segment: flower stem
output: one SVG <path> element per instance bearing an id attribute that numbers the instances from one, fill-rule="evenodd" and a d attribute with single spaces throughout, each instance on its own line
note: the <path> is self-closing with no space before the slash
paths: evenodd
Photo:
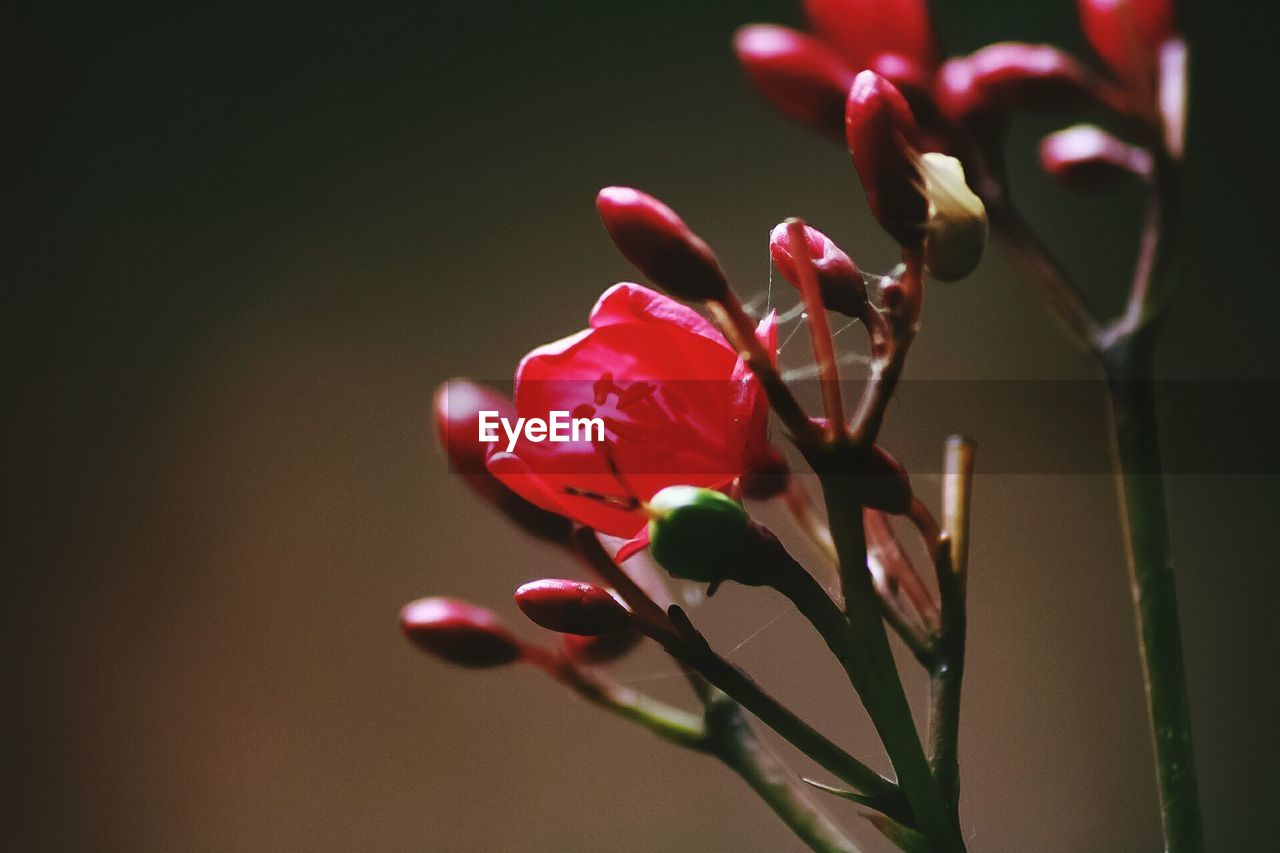
<path id="1" fill-rule="evenodd" d="M 704 701 L 705 711 L 702 718 L 666 704 L 632 688 L 614 682 L 577 666 L 570 660 L 536 646 L 525 648 L 525 659 L 590 702 L 638 724 L 677 746 L 715 756 L 746 781 L 795 834 L 813 850 L 822 853 L 859 853 L 858 848 L 812 803 L 798 778 L 773 756 L 754 733 L 735 702 L 723 693 L 711 689 Z"/>
<path id="2" fill-rule="evenodd" d="M 746 674 L 715 653 L 679 607 L 673 606 L 669 612 L 683 643 L 667 650 L 703 674 L 707 680 L 743 706 L 797 749 L 840 780 L 866 796 L 871 806 L 898 820 L 910 821 L 910 813 L 899 787 L 852 756 L 814 729 L 767 693 Z"/>
<path id="3" fill-rule="evenodd" d="M 809 252 L 804 221 L 797 218 L 787 220 L 787 233 L 792 257 L 796 259 L 795 267 L 808 319 L 813 351 L 818 366 L 821 389 L 827 425 L 826 431 L 829 439 L 842 435 L 846 430 L 838 366 L 835 357 L 833 341 L 812 258 Z"/>
<path id="4" fill-rule="evenodd" d="M 942 617 L 936 657 L 930 668 L 930 706 L 929 729 L 930 763 L 939 788 L 952 810 L 958 809 L 960 786 L 958 759 L 958 739 L 961 691 L 963 679 L 967 619 L 964 599 L 968 548 L 968 520 L 975 445 L 961 436 L 951 436 L 947 443 L 943 501 L 946 536 L 935 555 L 935 565 L 942 606 Z"/>
<path id="5" fill-rule="evenodd" d="M 1171 556 L 1169 525 L 1161 468 L 1151 362 L 1154 335 L 1150 327 L 1105 351 L 1118 472 L 1117 480 L 1123 509 L 1130 574 L 1149 717 L 1152 729 L 1165 849 L 1171 853 L 1198 853 L 1204 847 L 1192 742 L 1189 706 Z"/>
<path id="6" fill-rule="evenodd" d="M 800 839 L 814 851 L 843 851 L 847 853 L 859 853 L 856 845 L 816 808 L 798 778 L 775 757 L 750 728 L 737 703 L 721 695 L 708 703 L 706 714 L 708 749 L 746 781 L 766 803 Z"/>
<path id="7" fill-rule="evenodd" d="M 945 805 L 922 747 L 895 663 L 867 565 L 865 532 L 862 521 L 862 507 L 853 477 L 830 472 L 822 477 L 829 517 L 841 561 L 841 574 L 845 590 L 846 614 L 841 614 L 824 594 L 826 605 L 808 595 L 803 603 L 797 601 L 844 666 L 873 723 L 898 776 L 898 783 L 911 808 L 915 827 L 940 850 L 963 851 L 965 847 L 956 818 Z"/>

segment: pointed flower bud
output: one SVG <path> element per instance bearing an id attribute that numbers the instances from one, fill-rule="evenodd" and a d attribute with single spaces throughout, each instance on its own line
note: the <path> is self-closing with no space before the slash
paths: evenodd
<path id="1" fill-rule="evenodd" d="M 977 266 L 983 254 L 988 233 L 988 223 L 984 204 L 967 185 L 962 165 L 955 158 L 937 153 L 926 153 L 919 158 L 919 169 L 929 203 L 925 245 L 925 264 L 932 277 L 942 281 L 956 281 L 968 276 Z"/>
<path id="2" fill-rule="evenodd" d="M 565 579 L 541 579 L 521 585 L 515 592 L 516 603 L 523 613 L 537 625 L 556 632 L 584 636 L 597 636 L 625 630 L 631 623 L 630 613 L 607 590 L 589 583 Z"/>
<path id="3" fill-rule="evenodd" d="M 1080 187 L 1100 187 L 1112 185 L 1132 176 L 1146 177 L 1152 169 L 1151 155 L 1145 150 L 1125 143 L 1094 125 L 1081 124 L 1053 133 L 1043 139 L 1040 148 L 1040 161 L 1045 172 L 1064 184 Z"/>
<path id="4" fill-rule="evenodd" d="M 521 645 L 514 635 L 505 628 L 495 614 L 488 610 L 464 601 L 442 597 L 429 597 L 414 601 L 404 606 L 400 613 L 400 625 L 406 637 L 423 650 L 452 664 L 472 668 L 490 668 L 515 662 L 521 655 Z"/>
<path id="5" fill-rule="evenodd" d="M 740 504 L 718 491 L 688 486 L 671 486 L 660 491 L 648 502 L 654 517 L 649 522 L 651 553 L 655 560 L 674 577 L 700 582 L 717 583 L 727 579 L 737 569 L 747 547 L 749 518 Z"/>
<path id="6" fill-rule="evenodd" d="M 740 29 L 734 37 L 735 52 L 751 80 L 774 106 L 790 118 L 840 140 L 844 139 L 844 104 L 855 73 L 838 54 L 822 42 L 786 27 L 771 25 L 750 25 Z"/>
<path id="7" fill-rule="evenodd" d="M 1175 33 L 1173 0 L 1078 0 L 1078 14 L 1086 37 L 1098 55 L 1123 79 L 1132 83 L 1151 78 L 1155 68 L 1157 54 L 1162 43 Z"/>
<path id="8" fill-rule="evenodd" d="M 626 629 L 596 636 L 583 636 L 572 634 L 564 634 L 562 641 L 562 645 L 567 655 L 576 662 L 595 665 L 609 663 L 622 657 L 635 648 L 643 638 L 643 634 L 633 625 Z"/>
<path id="9" fill-rule="evenodd" d="M 665 204 L 649 195 L 633 188 L 613 186 L 601 190 L 597 197 L 597 208 L 607 230 L 622 254 L 655 284 L 678 298 L 698 302 L 719 298 L 726 293 L 727 283 L 714 254 L 705 242 L 690 230 L 680 217 Z"/>
<path id="10" fill-rule="evenodd" d="M 494 445 L 480 441 L 479 420 L 481 411 L 497 412 L 499 417 L 515 420 L 515 408 L 511 401 L 497 391 L 465 379 L 452 379 L 437 388 L 433 403 L 435 427 L 438 441 L 448 458 L 451 469 L 465 480 L 474 491 L 496 507 L 513 522 L 527 532 L 546 540 L 561 543 L 567 542 L 572 523 L 565 517 L 536 506 L 518 495 L 491 474 L 486 467 L 486 455 Z"/>
<path id="11" fill-rule="evenodd" d="M 926 0 L 805 0 L 805 13 L 819 33 L 834 45 L 857 70 L 872 67 L 877 57 L 885 53 L 895 53 L 912 59 L 929 69 L 936 65 L 936 42 Z"/>
<path id="12" fill-rule="evenodd" d="M 1102 81 L 1068 53 L 1049 45 L 1003 42 L 986 46 L 968 56 L 952 59 L 945 63 L 939 73 L 936 95 L 941 110 L 957 122 L 991 116 L 1002 117 L 1012 111 L 1022 109 L 1051 110 L 1076 110 L 1114 103 L 1114 98 Z"/>
<path id="13" fill-rule="evenodd" d="M 916 163 L 920 140 L 918 128 L 907 102 L 897 88 L 875 72 L 863 71 L 855 78 L 846 106 L 846 139 L 870 207 L 880 225 L 904 246 L 918 246 L 924 235 L 923 229 L 928 209 Z"/>
<path id="14" fill-rule="evenodd" d="M 824 305 L 828 309 L 852 317 L 861 317 L 867 304 L 867 294 L 862 274 L 854 262 L 826 234 L 806 225 L 805 230 L 808 253 L 814 266 Z M 776 225 L 770 235 L 770 250 L 772 258 L 783 277 L 794 286 L 799 287 L 799 281 L 786 222 Z"/>

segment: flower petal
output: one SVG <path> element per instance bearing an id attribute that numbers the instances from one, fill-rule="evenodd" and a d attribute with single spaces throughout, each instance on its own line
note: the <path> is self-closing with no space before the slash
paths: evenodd
<path id="1" fill-rule="evenodd" d="M 635 283 L 622 282 L 610 287 L 598 300 L 589 317 L 589 325 L 593 328 L 603 328 L 608 326 L 629 323 L 658 323 L 672 325 L 714 341 L 722 346 L 728 347 L 727 343 L 711 323 L 691 308 L 663 294 Z"/>

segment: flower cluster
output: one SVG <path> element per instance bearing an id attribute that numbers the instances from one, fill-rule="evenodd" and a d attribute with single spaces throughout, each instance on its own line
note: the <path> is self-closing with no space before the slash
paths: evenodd
<path id="1" fill-rule="evenodd" d="M 847 94 L 859 74 L 870 70 L 884 81 L 876 86 L 898 90 L 917 116 L 920 128 L 901 130 L 909 146 L 959 157 L 967 171 L 981 172 L 974 189 L 989 204 L 1003 192 L 999 147 L 1011 116 L 1021 110 L 1052 111 L 1091 110 L 1120 123 L 1138 138 L 1136 148 L 1091 124 L 1048 137 L 1041 156 L 1045 170 L 1066 182 L 1087 185 L 1125 175 L 1150 176 L 1150 149 L 1160 149 L 1176 158 L 1182 153 L 1184 44 L 1176 31 L 1172 0 L 1078 0 L 1079 22 L 1103 68 L 1096 71 L 1061 49 L 1045 44 L 999 42 L 945 61 L 924 0 L 807 0 L 804 4 L 813 35 L 766 23 L 743 27 L 736 36 L 735 47 L 742 66 L 764 96 L 784 114 L 840 141 L 853 131 L 853 113 L 846 114 Z M 874 156 L 851 135 L 847 137 L 857 163 Z M 868 200 L 880 216 L 878 192 L 868 187 Z M 918 219 L 918 211 L 907 210 L 908 225 Z"/>
<path id="2" fill-rule="evenodd" d="M 453 469 L 504 516 L 585 567 L 590 580 L 536 577 L 515 590 L 515 603 L 529 620 L 559 639 L 554 646 L 519 638 L 485 608 L 436 596 L 411 603 L 401 613 L 402 629 L 417 646 L 445 661 L 478 669 L 529 662 L 586 699 L 685 747 L 714 754 L 747 780 L 760 779 L 767 759 L 741 713 L 743 707 L 848 787 L 827 789 L 871 809 L 873 825 L 902 849 L 961 851 L 957 718 L 964 657 L 969 492 L 975 446 L 959 436 L 947 443 L 945 485 L 937 515 L 914 490 L 905 468 L 878 441 L 922 314 L 927 277 L 954 282 L 974 272 L 986 244 L 989 209 L 998 228 L 1017 233 L 1002 182 L 998 147 L 1013 110 L 1090 106 L 1132 121 L 1147 134 L 1131 145 L 1094 126 L 1067 129 L 1044 140 L 1043 167 L 1066 182 L 1096 184 L 1126 173 L 1149 179 L 1180 146 L 1180 111 L 1161 82 L 1179 50 L 1167 4 L 1158 0 L 1081 0 L 1081 23 L 1108 70 L 1097 73 L 1052 46 L 1003 43 L 945 61 L 923 0 L 807 0 L 814 36 L 770 24 L 744 27 L 734 43 L 751 79 L 782 112 L 846 143 L 872 214 L 901 249 L 901 263 L 884 275 L 866 273 L 831 237 L 793 217 L 775 226 L 768 239 L 773 262 L 805 303 L 823 411 L 809 414 L 778 371 L 776 318 L 750 316 L 708 245 L 668 205 L 632 187 L 601 189 L 596 206 L 609 237 L 649 284 L 617 283 L 600 295 L 583 330 L 528 352 L 515 370 L 514 399 L 464 379 L 448 381 L 436 395 L 436 430 Z M 887 779 L 818 733 L 717 652 L 666 590 L 663 574 L 715 588 L 727 581 L 775 590 L 804 614 L 839 661 L 873 723 L 897 778 Z M 647 637 L 685 670 L 701 709 L 695 714 L 669 707 L 613 681 L 606 667 Z M 602 420 L 603 441 L 540 442 L 526 436 L 505 447 L 480 441 L 481 412 L 536 419 L 558 411 Z M 782 501 L 796 524 L 838 568 L 840 591 L 826 590 L 749 511 L 743 499 Z M 841 830 L 806 806 L 793 781 L 755 788 L 812 848 L 853 849 Z M 847 410 L 827 312 L 855 319 L 867 333 L 870 366 L 860 397 Z M 891 630 L 911 651 L 931 682 L 931 728 L 927 741 L 917 733 L 887 638 Z M 768 432 L 771 413 L 820 484 L 826 522 Z M 919 539 L 931 570 L 923 577 L 899 538 L 901 526 Z"/>

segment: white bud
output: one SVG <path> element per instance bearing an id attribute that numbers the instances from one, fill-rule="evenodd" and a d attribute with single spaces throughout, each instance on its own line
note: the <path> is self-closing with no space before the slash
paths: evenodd
<path id="1" fill-rule="evenodd" d="M 944 281 L 957 281 L 971 274 L 981 259 L 988 233 L 988 223 L 984 205 L 966 182 L 963 167 L 957 159 L 940 153 L 929 152 L 919 156 L 917 167 L 922 178 L 924 192 L 929 201 L 929 207 L 924 248 L 926 268 L 934 278 Z"/>

